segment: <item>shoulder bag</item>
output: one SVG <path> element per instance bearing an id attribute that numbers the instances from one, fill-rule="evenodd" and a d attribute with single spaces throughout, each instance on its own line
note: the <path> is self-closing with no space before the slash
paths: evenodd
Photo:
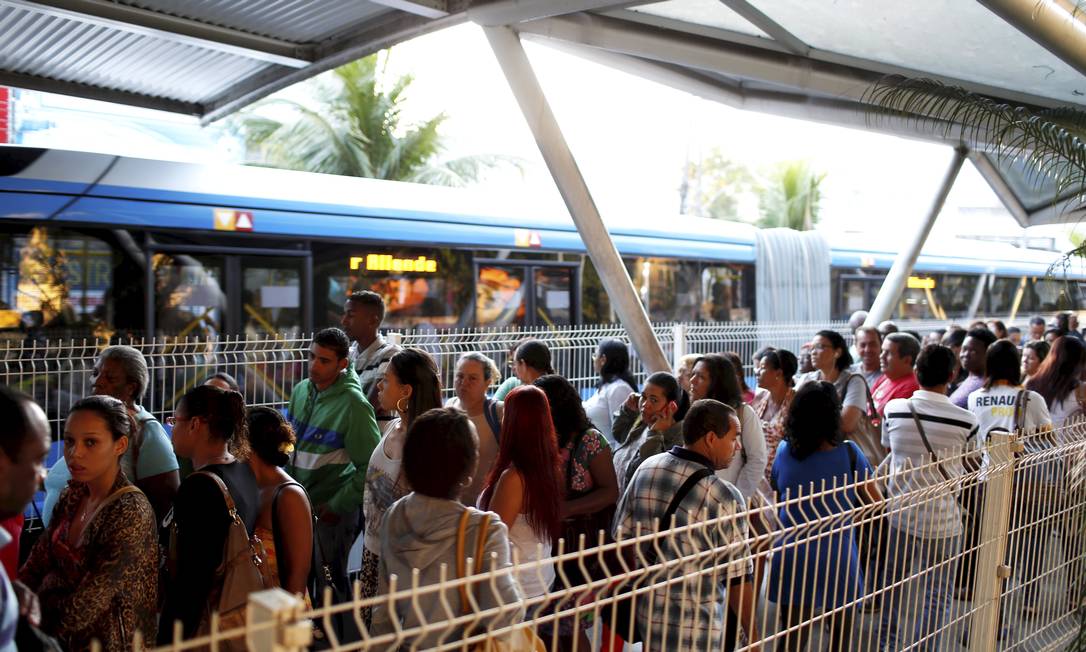
<path id="1" fill-rule="evenodd" d="M 848 388 L 854 378 L 858 378 L 863 386 L 867 401 L 867 411 L 862 414 L 855 429 L 851 434 L 853 439 L 868 458 L 869 463 L 875 467 L 887 456 L 881 444 L 881 420 L 873 400 L 871 392 L 866 380 L 862 374 L 851 373 L 845 383 L 839 397 L 842 405 L 848 392 Z"/>
<path id="2" fill-rule="evenodd" d="M 543 642 L 530 626 L 525 625 L 514 629 L 511 633 L 502 637 L 491 637 L 471 645 L 468 649 L 472 652 L 546 652 L 546 647 Z M 456 571 L 458 580 L 468 577 L 466 570 L 466 534 L 472 512 L 466 508 L 461 515 L 458 526 L 456 544 Z M 490 519 L 489 513 L 482 513 L 475 548 L 473 573 L 482 573 Z M 474 589 L 468 582 L 461 582 L 459 588 L 461 615 L 468 615 L 472 613 L 469 591 Z M 472 635 L 470 631 L 465 631 L 464 638 Z"/>
<path id="3" fill-rule="evenodd" d="M 221 564 L 216 570 L 213 586 L 205 611 L 197 631 L 197 637 L 210 634 L 210 614 L 218 611 L 220 631 L 242 627 L 246 622 L 246 607 L 250 593 L 265 589 L 262 567 L 264 560 L 263 547 L 258 537 L 250 537 L 227 487 L 223 480 L 217 474 L 206 471 L 196 471 L 192 475 L 204 475 L 211 479 L 221 492 L 230 521 Z M 230 651 L 247 649 L 243 638 L 220 642 L 222 648 Z M 172 525 L 176 529 L 177 525 L 175 520 Z"/>

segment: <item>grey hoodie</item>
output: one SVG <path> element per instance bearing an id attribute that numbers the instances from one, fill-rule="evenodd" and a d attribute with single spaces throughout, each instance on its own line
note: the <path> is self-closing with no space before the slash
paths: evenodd
<path id="1" fill-rule="evenodd" d="M 388 594 L 390 574 L 396 574 L 399 589 L 410 583 L 413 569 L 420 570 L 419 586 L 440 582 L 442 564 L 447 565 L 446 578 L 456 578 L 456 537 L 461 514 L 466 510 L 471 513 L 465 539 L 465 554 L 473 556 L 483 512 L 455 501 L 434 498 L 413 492 L 395 502 L 386 513 L 382 526 L 378 594 Z M 499 605 L 510 605 L 510 609 L 476 624 L 477 632 L 502 627 L 524 620 L 524 609 L 513 572 L 497 576 L 492 583 L 488 578 L 472 585 L 475 598 L 480 609 L 489 609 Z M 414 628 L 421 621 L 411 600 L 399 600 L 392 614 L 386 602 L 373 607 L 372 634 L 379 635 L 394 632 L 391 618 L 397 618 L 402 628 Z M 496 555 L 495 568 L 511 567 L 507 527 L 496 514 L 490 513 L 485 558 L 490 559 L 492 553 Z M 460 613 L 448 614 L 437 591 L 420 595 L 418 609 L 425 622 L 441 621 Z M 462 627 L 451 630 L 442 628 L 418 640 L 408 639 L 400 646 L 424 649 L 460 636 Z M 445 600 L 455 611 L 460 608 L 460 593 L 454 588 L 448 591 Z"/>

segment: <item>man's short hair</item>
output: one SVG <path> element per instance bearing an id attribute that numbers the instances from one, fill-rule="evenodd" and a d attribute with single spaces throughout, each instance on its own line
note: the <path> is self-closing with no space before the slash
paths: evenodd
<path id="1" fill-rule="evenodd" d="M 920 343 L 918 339 L 909 333 L 901 332 L 894 332 L 887 335 L 886 340 L 896 345 L 899 357 L 908 357 L 915 366 L 920 350 Z"/>
<path id="2" fill-rule="evenodd" d="M 1030 318 L 1029 323 L 1032 326 L 1037 325 L 1046 326 L 1046 322 L 1045 322 L 1044 318 L 1036 315 Z"/>
<path id="3" fill-rule="evenodd" d="M 103 362 L 111 359 L 119 362 L 125 375 L 127 383 L 133 383 L 136 387 L 133 398 L 136 403 L 141 402 L 149 382 L 149 374 L 146 362 L 142 353 L 133 347 L 124 345 L 115 345 L 106 348 L 99 355 L 99 361 Z"/>
<path id="4" fill-rule="evenodd" d="M 877 339 L 881 343 L 883 336 L 876 326 L 861 326 L 856 329 L 854 334 L 857 339 L 863 334 L 872 334 L 876 335 Z"/>
<path id="5" fill-rule="evenodd" d="M 923 387 L 936 387 L 948 383 L 951 379 L 955 370 L 956 357 L 951 348 L 940 344 L 929 344 L 920 351 L 915 364 L 918 383 Z"/>
<path id="6" fill-rule="evenodd" d="M 701 399 L 692 404 L 682 422 L 683 441 L 688 445 L 693 444 L 704 437 L 708 432 L 713 432 L 722 437 L 728 432 L 731 426 L 729 418 L 737 416 L 735 410 L 724 403 L 711 399 Z"/>
<path id="7" fill-rule="evenodd" d="M 331 350 L 335 353 L 338 359 L 343 359 L 347 357 L 349 349 L 349 341 L 345 333 L 341 329 L 334 327 L 330 327 L 319 331 L 314 337 L 312 343 Z"/>
<path id="8" fill-rule="evenodd" d="M 402 465 L 405 478 L 413 490 L 426 496 L 445 499 L 452 498 L 456 488 L 471 472 L 478 456 L 478 446 L 472 434 L 470 421 L 466 413 L 455 408 L 434 408 L 417 417 L 408 429 L 403 450 Z"/>
<path id="9" fill-rule="evenodd" d="M 962 346 L 967 332 L 965 329 L 958 327 L 951 327 L 945 334 L 942 339 L 941 344 L 952 348 Z"/>
<path id="10" fill-rule="evenodd" d="M 1006 329 L 1009 336 L 1013 334 L 1021 334 L 1022 332 L 1020 328 L 1016 326 L 1011 326 Z"/>
<path id="11" fill-rule="evenodd" d="M 0 384 L 0 421 L 5 425 L 0 431 L 0 448 L 8 459 L 14 461 L 19 459 L 24 444 L 32 433 L 33 425 L 28 416 L 26 404 L 31 403 L 32 399 L 28 396 L 9 387 Z"/>
<path id="12" fill-rule="evenodd" d="M 383 322 L 386 308 L 382 297 L 378 293 L 368 290 L 352 292 L 348 297 L 347 301 L 356 304 L 373 308 L 378 316 L 378 320 Z"/>
<path id="13" fill-rule="evenodd" d="M 985 347 L 990 346 L 997 341 L 997 337 L 992 331 L 985 327 L 971 328 L 967 333 L 967 337 L 979 340 L 985 343 Z"/>

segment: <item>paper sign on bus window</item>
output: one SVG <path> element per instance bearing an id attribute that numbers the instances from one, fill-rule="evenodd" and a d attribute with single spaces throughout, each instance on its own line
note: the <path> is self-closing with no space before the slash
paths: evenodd
<path id="1" fill-rule="evenodd" d="M 296 308 L 300 307 L 299 286 L 275 286 L 267 285 L 260 288 L 261 296 L 261 307 L 266 308 Z"/>

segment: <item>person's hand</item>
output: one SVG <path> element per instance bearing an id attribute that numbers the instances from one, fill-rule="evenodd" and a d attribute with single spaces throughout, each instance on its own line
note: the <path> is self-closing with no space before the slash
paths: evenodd
<path id="1" fill-rule="evenodd" d="M 318 520 L 327 525 L 332 526 L 338 525 L 342 519 L 341 515 L 331 510 L 326 507 L 322 507 L 318 512 Z"/>
<path id="2" fill-rule="evenodd" d="M 20 581 L 13 581 L 12 586 L 19 605 L 19 615 L 26 618 L 29 623 L 35 627 L 40 626 L 41 615 L 40 604 L 38 596 Z"/>
<path id="3" fill-rule="evenodd" d="M 669 401 L 662 411 L 651 424 L 650 429 L 657 432 L 663 432 L 675 425 L 674 417 L 678 407 L 674 401 Z"/>
<path id="4" fill-rule="evenodd" d="M 640 398 L 641 400 L 641 395 L 636 392 L 632 392 L 628 397 L 624 403 L 623 407 L 625 410 L 634 411 L 636 412 L 639 408 Z"/>

